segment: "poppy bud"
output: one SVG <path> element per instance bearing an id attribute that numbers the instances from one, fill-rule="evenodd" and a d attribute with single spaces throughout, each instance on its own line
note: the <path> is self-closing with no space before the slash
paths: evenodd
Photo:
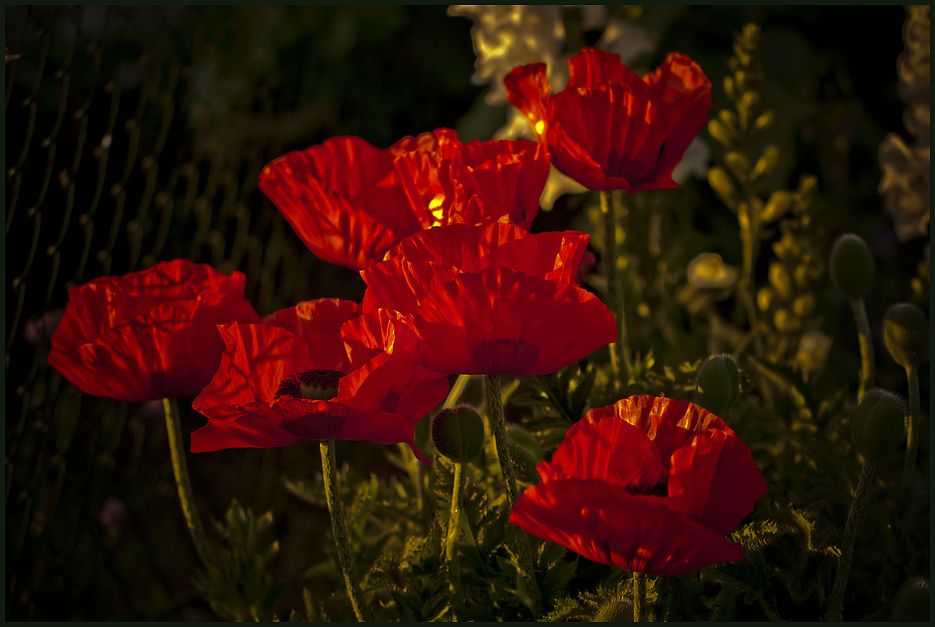
<path id="1" fill-rule="evenodd" d="M 632 602 L 625 599 L 616 598 L 603 605 L 593 618 L 592 622 L 633 622 L 633 609 Z"/>
<path id="2" fill-rule="evenodd" d="M 539 477 L 535 466 L 544 459 L 541 449 L 533 436 L 519 426 L 511 426 L 506 429 L 510 443 L 511 458 L 517 471 L 520 475 L 521 480 L 530 483 L 536 483 Z"/>
<path id="3" fill-rule="evenodd" d="M 696 380 L 696 386 L 698 397 L 698 404 L 719 417 L 725 415 L 730 409 L 736 400 L 739 392 L 739 368 L 733 357 L 727 354 L 711 355 L 700 367 Z"/>
<path id="4" fill-rule="evenodd" d="M 447 408 L 438 413 L 432 421 L 430 430 L 433 443 L 440 454 L 457 463 L 468 463 L 475 459 L 482 449 L 484 436 L 484 425 L 478 413 L 471 407 L 467 405 L 460 405 L 454 408 Z"/>
<path id="5" fill-rule="evenodd" d="M 903 584 L 897 593 L 891 620 L 902 622 L 911 621 L 928 622 L 930 618 L 930 585 L 928 580 L 923 577 L 912 577 Z"/>
<path id="6" fill-rule="evenodd" d="M 880 388 L 872 388 L 866 392 L 852 419 L 855 443 L 859 452 L 871 462 L 877 462 L 890 452 L 896 449 L 904 438 L 908 411 L 905 401 L 899 395 Z"/>
<path id="7" fill-rule="evenodd" d="M 854 233 L 847 233 L 838 238 L 833 247 L 830 255 L 829 266 L 831 277 L 838 289 L 847 298 L 852 301 L 863 300 L 869 291 L 874 277 L 875 265 L 873 256 L 864 240 Z"/>
<path id="8" fill-rule="evenodd" d="M 923 312 L 916 306 L 906 303 L 898 303 L 890 306 L 884 316 L 884 340 L 888 351 L 896 362 L 907 369 L 929 360 L 929 331 L 928 322 Z"/>

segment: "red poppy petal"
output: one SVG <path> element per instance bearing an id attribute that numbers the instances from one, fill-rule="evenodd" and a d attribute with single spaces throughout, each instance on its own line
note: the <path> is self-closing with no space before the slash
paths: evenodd
<path id="1" fill-rule="evenodd" d="M 421 228 L 413 215 L 393 164 L 393 155 L 387 151 L 381 151 L 357 137 L 340 137 L 327 140 L 321 145 L 290 153 L 271 162 L 260 174 L 259 187 L 274 203 L 302 240 L 316 255 L 329 262 L 359 270 L 381 259 L 385 251 L 397 241 Z"/>
<path id="2" fill-rule="evenodd" d="M 216 369 L 224 345 L 215 327 L 218 322 L 233 320 L 248 322 L 258 321 L 259 317 L 243 295 L 244 276 L 239 273 L 228 277 L 206 266 L 179 261 L 158 264 L 150 269 L 122 277 L 107 277 L 69 291 L 69 304 L 53 336 L 48 362 L 85 393 L 134 402 L 197 394 L 210 380 Z M 178 283 L 183 280 L 192 280 L 186 288 Z"/>
<path id="3" fill-rule="evenodd" d="M 627 85 L 633 85 L 644 82 L 635 72 L 623 64 L 620 56 L 600 49 L 590 48 L 584 48 L 581 52 L 569 58 L 568 63 L 570 79 L 565 91 L 583 88 L 593 88 L 608 83 L 617 83 Z"/>
<path id="4" fill-rule="evenodd" d="M 589 240 L 589 234 L 573 231 L 563 232 L 549 232 L 530 235 L 525 238 L 504 243 L 484 257 L 480 259 L 475 271 L 486 268 L 505 267 L 535 277 L 559 283 L 574 283 Z"/>
<path id="5" fill-rule="evenodd" d="M 562 285 L 516 272 L 506 268 L 489 268 L 474 274 L 461 274 L 454 280 L 437 285 L 406 321 L 423 340 L 423 364 L 430 369 L 446 374 L 498 374 L 514 376 L 534 376 L 554 372 L 617 339 L 616 319 L 597 297 L 574 285 Z"/>
<path id="6" fill-rule="evenodd" d="M 303 340 L 289 331 L 280 327 L 266 324 L 240 324 L 236 322 L 217 326 L 226 345 L 216 373 L 206 388 L 198 395 L 193 404 L 196 410 L 203 413 L 213 407 L 233 405 L 245 405 L 256 402 L 272 403 L 283 379 L 312 368 L 307 346 Z"/>
<path id="7" fill-rule="evenodd" d="M 447 223 L 460 222 L 472 225 L 499 221 L 505 216 L 513 223 L 528 231 L 539 209 L 539 200 L 549 172 L 549 157 L 542 146 L 529 140 L 493 140 L 485 142 L 475 140 L 462 147 L 455 159 L 453 169 L 463 187 L 465 198 L 473 196 L 474 203 L 461 202 L 458 219 Z"/>
<path id="8" fill-rule="evenodd" d="M 671 425 L 695 432 L 711 429 L 721 430 L 730 435 L 734 433 L 721 419 L 696 404 L 664 397 L 658 397 L 646 395 L 636 395 L 621 400 L 611 406 L 590 410 L 594 413 L 590 421 L 595 422 L 605 415 L 612 413 L 626 420 L 648 435 L 651 440 L 655 438 L 658 425 Z"/>
<path id="9" fill-rule="evenodd" d="M 729 534 L 741 519 L 752 511 L 756 501 L 767 493 L 767 486 L 762 473 L 756 465 L 748 447 L 738 438 L 716 430 L 698 433 L 689 446 L 682 447 L 672 455 L 672 465 L 668 477 L 668 488 L 671 505 L 696 520 L 707 528 L 722 535 Z"/>
<path id="10" fill-rule="evenodd" d="M 383 353 L 339 381 L 338 401 L 348 405 L 400 415 L 413 425 L 419 422 L 447 396 L 449 389 L 447 378 L 418 365 L 411 354 L 396 353 L 392 354 Z"/>
<path id="11" fill-rule="evenodd" d="M 283 396 L 272 403 L 254 403 L 244 406 L 226 406 L 211 408 L 206 413 L 209 417 L 208 425 L 192 433 L 192 453 L 210 452 L 227 448 L 261 448 L 280 447 L 302 441 L 335 439 L 340 440 L 370 441 L 382 444 L 413 443 L 414 428 L 399 416 L 376 411 L 365 411 L 332 401 L 314 401 Z"/>
<path id="12" fill-rule="evenodd" d="M 731 562 L 744 559 L 741 548 L 680 513 L 668 508 L 664 497 L 631 495 L 626 489 L 595 480 L 566 479 L 541 482 L 525 491 L 515 503 L 509 522 L 540 538 L 563 545 L 589 559 L 633 571 L 651 574 L 676 576 L 696 571 L 710 564 Z"/>
<path id="13" fill-rule="evenodd" d="M 363 311 L 368 313 L 380 308 L 388 308 L 405 315 L 413 311 L 421 301 L 438 283 L 450 280 L 460 274 L 460 270 L 450 265 L 423 262 L 413 263 L 400 255 L 385 261 L 377 263 L 361 272 L 361 276 L 368 285 L 363 301 Z M 440 227 L 434 231 L 451 227 Z"/>
<path id="14" fill-rule="evenodd" d="M 293 307 L 283 309 L 268 315 L 263 319 L 264 323 L 284 328 L 305 340 L 312 362 L 311 368 L 320 369 L 334 369 L 346 374 L 352 369 L 340 333 L 343 324 L 361 314 L 361 304 L 351 301 L 336 299 L 319 299 L 311 301 L 304 301 Z"/>
<path id="15" fill-rule="evenodd" d="M 533 63 L 515 68 L 503 79 L 507 95 L 507 100 L 521 111 L 527 119 L 537 137 L 542 135 L 551 118 L 549 100 L 551 93 L 551 86 L 547 77 L 546 63 Z"/>
<path id="16" fill-rule="evenodd" d="M 411 262 L 428 262 L 444 266 L 453 266 L 465 272 L 471 272 L 481 267 L 479 260 L 506 243 L 516 240 L 528 238 L 530 233 L 513 224 L 493 223 L 481 226 L 458 224 L 435 228 L 420 232 L 403 240 L 387 252 L 387 260 L 400 256 Z"/>
<path id="17" fill-rule="evenodd" d="M 548 471 L 551 478 L 561 471 L 566 478 L 602 480 L 611 485 L 625 488 L 629 486 L 644 491 L 654 487 L 665 478 L 658 448 L 647 436 L 632 425 L 615 417 L 610 417 L 595 424 L 583 420 L 574 424 L 568 431 L 561 446 L 553 454 Z"/>

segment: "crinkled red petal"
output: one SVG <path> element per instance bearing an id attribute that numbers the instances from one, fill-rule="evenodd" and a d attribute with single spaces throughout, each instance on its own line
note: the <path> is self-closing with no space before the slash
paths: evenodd
<path id="1" fill-rule="evenodd" d="M 317 255 L 328 262 L 358 270 L 380 260 L 387 249 L 402 238 L 421 229 L 412 211 L 394 166 L 392 152 L 378 149 L 358 137 L 337 137 L 302 151 L 291 152 L 271 162 L 260 174 L 259 187 L 270 198 L 306 245 Z"/>
<path id="2" fill-rule="evenodd" d="M 362 309 L 361 304 L 351 301 L 336 299 L 319 299 L 311 301 L 304 301 L 293 307 L 283 309 L 268 315 L 263 319 L 265 323 L 285 328 L 303 339 L 307 343 L 313 369 L 331 369 L 346 373 L 352 369 L 340 333 L 341 327 L 348 321 L 360 315 Z"/>
<path id="3" fill-rule="evenodd" d="M 646 574 L 677 576 L 696 571 L 711 564 L 737 561 L 743 558 L 742 547 L 731 543 L 723 536 L 709 530 L 683 514 L 667 507 L 665 497 L 633 495 L 627 489 L 596 480 L 556 479 L 538 483 L 525 491 L 515 503 L 509 522 L 540 538 L 560 544 L 591 560 Z"/>
<path id="4" fill-rule="evenodd" d="M 476 273 L 459 275 L 456 280 L 438 284 L 406 321 L 423 340 L 423 364 L 432 370 L 446 374 L 496 374 L 516 376 L 535 376 L 554 372 L 588 355 L 599 348 L 617 339 L 616 319 L 597 297 L 574 285 L 558 284 L 503 268 L 489 268 Z"/>

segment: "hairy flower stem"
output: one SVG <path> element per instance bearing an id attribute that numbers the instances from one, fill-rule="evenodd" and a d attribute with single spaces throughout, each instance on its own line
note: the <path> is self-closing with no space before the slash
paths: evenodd
<path id="1" fill-rule="evenodd" d="M 842 605 L 853 554 L 859 519 L 866 500 L 867 492 L 872 481 L 875 469 L 875 462 L 866 461 L 862 470 L 845 526 L 844 542 L 834 583 L 829 599 L 826 619 L 830 621 L 842 621 Z"/>
<path id="2" fill-rule="evenodd" d="M 915 471 L 918 447 L 918 433 L 921 416 L 920 396 L 918 366 L 912 365 L 906 368 L 908 383 L 908 390 L 910 410 L 907 432 L 907 449 L 904 468 L 903 483 L 904 488 L 909 487 Z"/>
<path id="3" fill-rule="evenodd" d="M 603 263 L 607 288 L 606 299 L 608 308 L 615 317 L 618 323 L 618 341 L 609 345 L 612 376 L 615 390 L 621 388 L 621 359 L 626 370 L 625 374 L 629 381 L 630 371 L 626 335 L 626 328 L 617 270 L 618 253 L 616 247 L 616 232 L 617 228 L 616 215 L 609 201 L 608 192 L 599 191 L 600 204 L 603 221 L 604 239 L 604 258 Z"/>
<path id="4" fill-rule="evenodd" d="M 348 594 L 352 604 L 358 622 L 368 622 L 372 620 L 369 610 L 364 601 L 349 544 L 347 530 L 345 524 L 338 483 L 334 440 L 322 440 L 320 444 L 324 488 L 328 507 L 330 513 L 334 538 Z"/>
<path id="5" fill-rule="evenodd" d="M 177 399 L 173 398 L 163 398 L 163 404 L 170 452 L 173 470 L 182 511 L 198 555 L 204 565 L 208 565 L 212 557 L 212 551 L 195 505 L 194 496 L 186 460 Z"/>
<path id="6" fill-rule="evenodd" d="M 633 622 L 645 622 L 646 592 L 646 574 L 639 572 L 633 572 Z"/>
<path id="7" fill-rule="evenodd" d="M 858 394 L 858 402 L 862 399 L 867 390 L 875 385 L 875 358 L 869 321 L 864 301 L 860 300 L 850 300 L 851 306 L 857 327 L 861 356 L 860 380 Z"/>
<path id="8" fill-rule="evenodd" d="M 463 471 L 464 464 L 455 462 L 454 467 L 453 488 L 450 511 L 449 523 L 446 537 L 445 554 L 449 572 L 449 579 L 453 609 L 452 616 L 453 621 L 457 620 L 453 610 L 460 607 L 462 596 L 459 557 L 459 553 L 457 543 L 460 535 L 461 525 L 461 515 L 462 501 L 465 484 L 465 475 Z"/>
<path id="9" fill-rule="evenodd" d="M 518 488 L 511 458 L 503 411 L 500 375 L 487 375 L 488 407 L 488 414 L 490 425 L 494 438 L 499 462 L 507 487 L 507 496 L 510 509 L 514 507 L 517 496 Z M 533 598 L 535 606 L 535 613 L 537 617 L 541 614 L 541 598 L 536 579 L 534 565 L 528 536 L 518 529 L 513 528 L 518 540 L 517 544 L 521 569 Z"/>

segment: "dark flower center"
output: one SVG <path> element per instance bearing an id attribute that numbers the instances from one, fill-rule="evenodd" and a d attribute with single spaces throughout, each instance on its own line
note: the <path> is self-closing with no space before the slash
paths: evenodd
<path id="1" fill-rule="evenodd" d="M 287 395 L 298 399 L 319 400 L 330 400 L 337 396 L 339 379 L 345 375 L 341 371 L 329 369 L 312 369 L 287 378 L 282 381 L 275 396 Z"/>
<path id="2" fill-rule="evenodd" d="M 485 374 L 497 374 L 509 376 L 526 376 L 536 363 L 539 353 L 539 347 L 510 339 L 500 339 L 498 340 L 481 340 L 475 351 L 478 364 L 483 368 Z"/>
<path id="3" fill-rule="evenodd" d="M 650 488 L 644 489 L 634 486 L 627 486 L 626 488 L 629 493 L 636 495 L 661 496 L 667 496 L 667 482 L 663 480 Z"/>

